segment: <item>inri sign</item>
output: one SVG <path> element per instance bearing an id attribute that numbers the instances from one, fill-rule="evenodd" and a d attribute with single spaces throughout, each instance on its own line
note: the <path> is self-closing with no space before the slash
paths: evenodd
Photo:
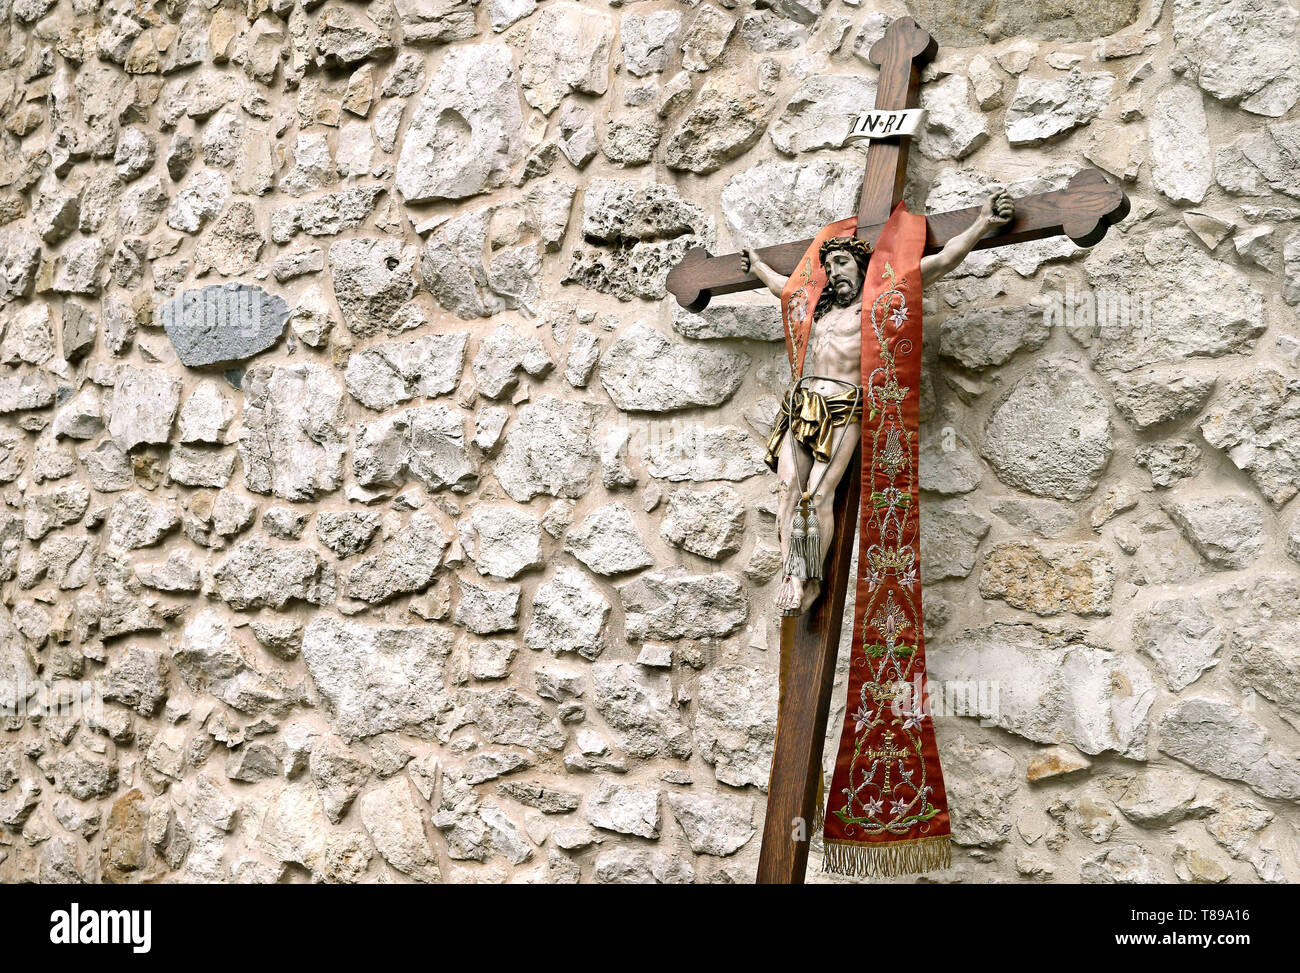
<path id="1" fill-rule="evenodd" d="M 861 139 L 880 138 L 915 134 L 924 118 L 926 110 L 918 108 L 896 110 L 864 110 L 854 117 L 850 132 L 845 142 Z"/>

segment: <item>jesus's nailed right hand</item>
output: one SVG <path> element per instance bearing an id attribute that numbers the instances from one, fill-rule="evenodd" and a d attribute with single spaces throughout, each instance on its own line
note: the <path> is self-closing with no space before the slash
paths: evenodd
<path id="1" fill-rule="evenodd" d="M 751 250 L 747 249 L 741 252 L 740 257 L 741 269 L 742 273 L 748 275 L 751 273 L 754 262 L 754 256 Z"/>
<path id="2" fill-rule="evenodd" d="M 999 189 L 991 194 L 986 200 L 981 209 L 980 216 L 986 225 L 991 228 L 999 227 L 1007 224 L 1014 218 L 1015 213 L 1014 198 L 1004 189 Z"/>

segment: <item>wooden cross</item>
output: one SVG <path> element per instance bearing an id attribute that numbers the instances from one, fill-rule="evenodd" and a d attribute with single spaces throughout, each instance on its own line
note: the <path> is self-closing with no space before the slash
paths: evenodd
<path id="1" fill-rule="evenodd" d="M 807 614 L 783 620 L 781 640 L 782 693 L 757 878 L 758 883 L 803 883 L 822 772 L 822 754 L 830 703 L 861 490 L 859 460 L 856 453 L 835 494 L 834 516 L 839 525 L 826 565 L 824 590 Z M 977 249 L 1064 235 L 1083 247 L 1095 245 L 1130 210 L 1127 196 L 1094 168 L 1077 172 L 1065 189 L 1015 199 L 1015 218 L 995 235 L 979 241 Z M 917 107 L 922 67 L 937 55 L 937 42 L 908 16 L 893 21 L 884 36 L 871 47 L 869 59 L 880 67 L 875 110 L 894 111 Z M 873 139 L 868 150 L 857 217 L 857 237 L 874 243 L 903 192 L 910 136 Z M 693 248 L 667 278 L 667 288 L 684 308 L 697 312 L 705 308 L 713 296 L 757 288 L 762 282 L 741 272 L 740 253 L 713 257 L 701 248 Z M 936 252 L 975 221 L 979 206 L 928 216 L 926 253 Z M 758 250 L 764 261 L 783 275 L 792 273 L 811 242 L 803 239 Z"/>

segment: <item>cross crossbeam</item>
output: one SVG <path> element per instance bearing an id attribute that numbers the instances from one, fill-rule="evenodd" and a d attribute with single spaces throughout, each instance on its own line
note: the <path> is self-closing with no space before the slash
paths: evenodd
<path id="1" fill-rule="evenodd" d="M 1101 241 L 1110 226 L 1122 220 L 1129 213 L 1129 199 L 1119 187 L 1113 185 L 1095 168 L 1084 168 L 1073 176 L 1065 189 L 1015 198 L 1015 218 L 1000 232 L 976 242 L 975 249 L 985 249 L 1064 235 L 1081 247 L 1090 247 Z M 698 246 L 688 251 L 667 278 L 667 288 L 685 309 L 697 312 L 706 308 L 712 297 L 763 287 L 757 278 L 741 271 L 741 253 L 713 256 Z M 975 221 L 980 208 L 975 206 L 927 216 L 926 254 L 936 252 Z M 757 249 L 759 256 L 776 271 L 786 276 L 792 273 L 811 242 L 810 238 Z M 885 220 L 864 226 L 859 224 L 858 236 L 873 243 L 883 229 Z"/>

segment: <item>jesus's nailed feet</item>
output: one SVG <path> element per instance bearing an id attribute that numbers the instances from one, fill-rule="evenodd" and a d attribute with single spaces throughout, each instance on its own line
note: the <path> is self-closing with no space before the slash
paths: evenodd
<path id="1" fill-rule="evenodd" d="M 804 583 L 791 575 L 786 574 L 783 579 L 776 597 L 776 606 L 782 617 L 794 617 L 800 615 L 802 610 L 803 590 Z"/>
<path id="2" fill-rule="evenodd" d="M 822 591 L 822 586 L 814 581 L 802 581 L 793 575 L 785 575 L 781 582 L 781 586 L 776 593 L 776 610 L 781 612 L 781 618 L 797 618 L 811 608 L 816 598 Z"/>
<path id="3" fill-rule="evenodd" d="M 808 611 L 820 593 L 820 584 L 815 581 L 803 581 L 791 575 L 785 575 L 783 579 L 776 598 L 776 606 L 782 617 L 796 617 Z"/>

